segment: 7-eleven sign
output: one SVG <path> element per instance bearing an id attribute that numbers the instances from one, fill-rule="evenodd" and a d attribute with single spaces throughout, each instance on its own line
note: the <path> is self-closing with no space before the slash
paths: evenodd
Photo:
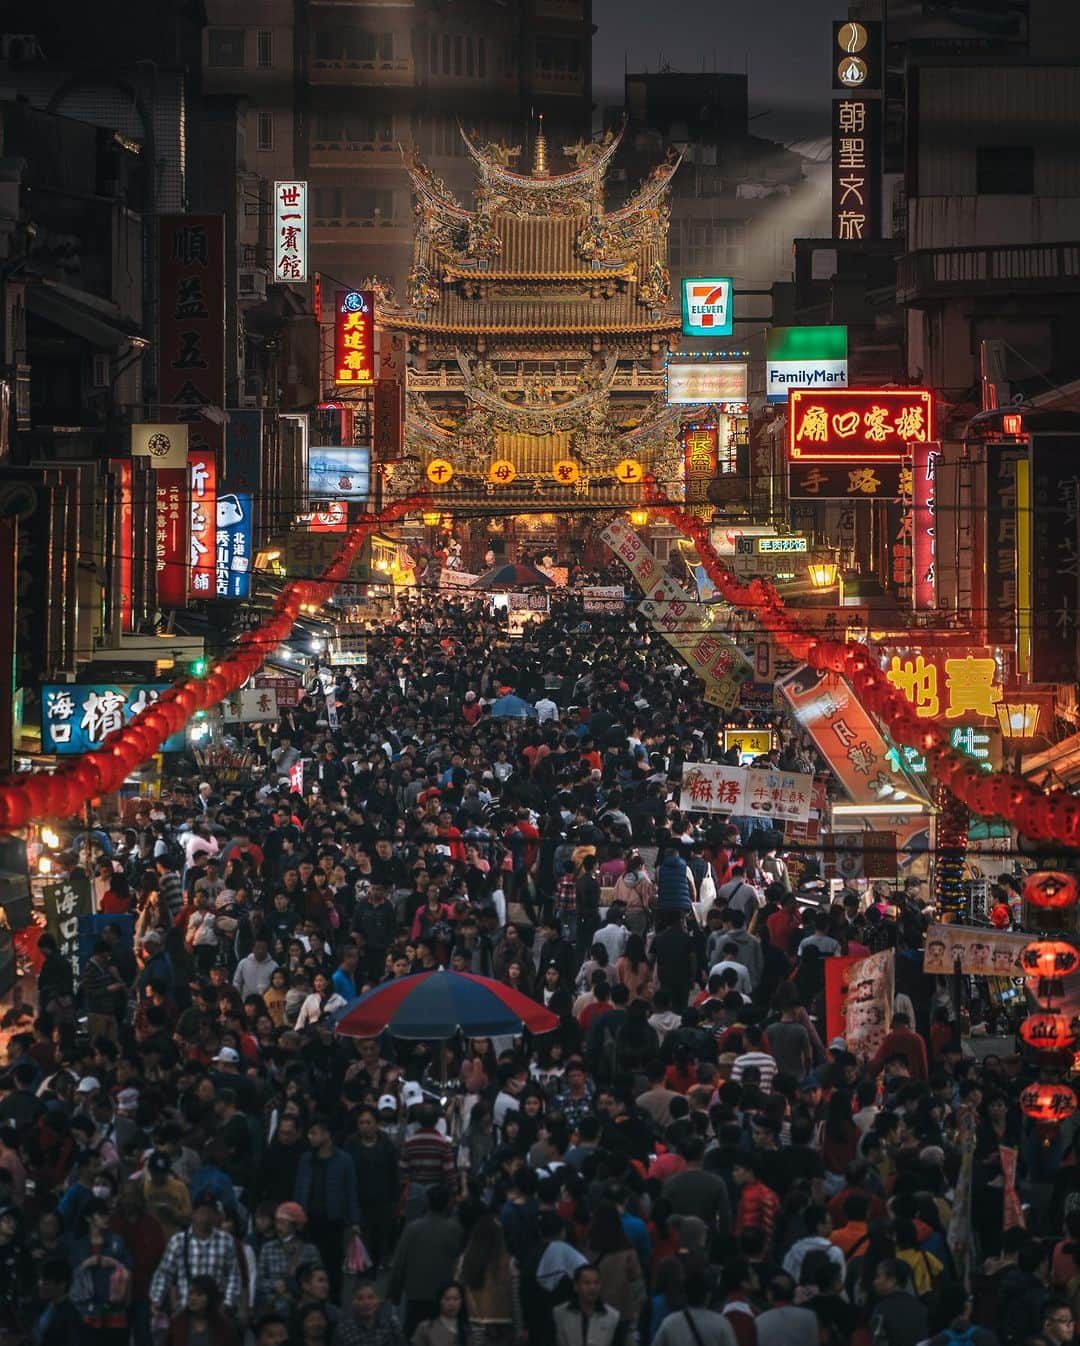
<path id="1" fill-rule="evenodd" d="M 732 335 L 732 278 L 693 278 L 682 280 L 682 329 L 684 335 L 693 336 Z"/>

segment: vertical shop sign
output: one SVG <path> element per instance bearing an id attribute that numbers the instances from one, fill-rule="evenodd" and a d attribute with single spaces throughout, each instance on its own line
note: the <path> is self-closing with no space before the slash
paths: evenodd
<path id="1" fill-rule="evenodd" d="M 869 97 L 839 97 L 832 102 L 832 235 L 837 241 L 857 241 L 875 239 L 881 237 L 881 208 L 880 203 L 881 155 L 880 102 Z"/>
<path id="2" fill-rule="evenodd" d="M 306 181 L 275 181 L 273 186 L 274 196 L 274 259 L 273 282 L 278 283 L 304 282 L 308 279 L 307 216 L 307 199 L 308 185 Z"/>
<path id="3" fill-rule="evenodd" d="M 369 291 L 340 291 L 336 291 L 334 323 L 334 384 L 340 386 L 371 386 L 374 382 L 374 294 Z"/>
<path id="4" fill-rule="evenodd" d="M 115 573 L 118 591 L 114 609 L 118 617 L 120 632 L 132 633 L 134 608 L 133 593 L 134 564 L 133 491 L 134 468 L 131 459 L 113 459 L 111 465 L 116 484 L 116 498 L 115 505 L 117 564 Z"/>
<path id="5" fill-rule="evenodd" d="M 189 448 L 220 451 L 223 437 L 221 425 L 202 416 L 205 408 L 224 408 L 225 348 L 225 271 L 223 215 L 160 215 L 158 239 L 159 292 L 158 399 L 165 417 L 189 424 Z"/>
<path id="6" fill-rule="evenodd" d="M 253 496 L 246 491 L 221 495 L 217 501 L 216 522 L 216 545 L 215 590 L 218 598 L 245 599 L 250 596 L 252 553 L 252 522 Z"/>
<path id="7" fill-rule="evenodd" d="M 189 454 L 190 522 L 190 592 L 192 597 L 206 599 L 214 593 L 216 534 L 217 472 L 215 455 L 205 450 L 197 450 Z"/>
<path id="8" fill-rule="evenodd" d="M 709 482 L 718 474 L 719 434 L 717 424 L 706 423 L 684 426 L 682 438 L 687 502 L 706 503 Z"/>
<path id="9" fill-rule="evenodd" d="M 913 444 L 912 522 L 912 594 L 915 611 L 927 611 L 937 608 L 938 602 L 936 555 L 936 487 L 937 469 L 941 456 L 940 442 L 930 441 Z"/>
<path id="10" fill-rule="evenodd" d="M 1037 683 L 1072 683 L 1076 679 L 1080 554 L 1080 531 L 1078 527 L 1078 494 L 1080 490 L 1080 434 L 1033 433 L 1030 438 L 1029 459 L 1031 514 L 1030 551 L 1030 679 Z"/>
<path id="11" fill-rule="evenodd" d="M 985 547 L 986 630 L 988 642 L 1014 647 L 1016 639 L 1017 579 L 1017 464 L 1022 454 L 1015 450 L 998 450 L 991 445 L 988 449 L 988 478 Z"/>
<path id="12" fill-rule="evenodd" d="M 163 607 L 181 607 L 186 604 L 188 592 L 188 528 L 187 505 L 188 468 L 159 469 L 153 476 L 155 495 L 155 568 L 157 603 Z"/>

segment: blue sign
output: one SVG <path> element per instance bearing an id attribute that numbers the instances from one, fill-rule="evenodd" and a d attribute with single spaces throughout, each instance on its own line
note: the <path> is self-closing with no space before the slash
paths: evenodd
<path id="1" fill-rule="evenodd" d="M 170 685 L 166 683 L 112 684 L 43 684 L 41 689 L 42 705 L 42 752 L 63 755 L 86 753 L 99 748 L 108 734 L 129 724 L 136 715 L 149 708 Z M 185 735 L 182 731 L 168 738 L 161 749 L 166 752 L 184 751 Z"/>
<path id="2" fill-rule="evenodd" d="M 253 495 L 249 492 L 236 492 L 219 495 L 217 501 L 216 560 L 216 595 L 221 598 L 246 599 L 250 594 L 252 561 L 252 527 Z"/>
<path id="3" fill-rule="evenodd" d="M 370 449 L 366 447 L 328 447 L 309 448 L 308 489 L 310 498 L 319 500 L 348 499 L 367 501 L 370 493 Z"/>

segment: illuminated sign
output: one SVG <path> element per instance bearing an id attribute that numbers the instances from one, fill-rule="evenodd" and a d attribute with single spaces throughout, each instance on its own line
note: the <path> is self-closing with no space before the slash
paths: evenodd
<path id="1" fill-rule="evenodd" d="M 752 539 L 758 554 L 781 553 L 806 553 L 809 548 L 808 537 L 804 535 L 787 537 L 761 537 Z"/>
<path id="2" fill-rule="evenodd" d="M 344 499 L 367 500 L 370 492 L 370 450 L 365 447 L 328 447 L 310 447 L 308 463 L 308 495 L 314 499 Z"/>
<path id="3" fill-rule="evenodd" d="M 738 361 L 683 361 L 673 360 L 667 364 L 667 401 L 669 405 L 683 405 L 704 404 L 716 405 L 717 411 L 732 414 L 745 414 L 747 409 L 748 383 L 748 364 Z"/>
<path id="4" fill-rule="evenodd" d="M 766 381 L 767 401 L 774 403 L 785 403 L 792 389 L 834 389 L 848 387 L 848 351 L 847 330 L 846 326 L 822 326 L 818 327 L 772 327 L 767 333 L 766 356 Z"/>
<path id="5" fill-rule="evenodd" d="M 580 476 L 580 465 L 573 459 L 563 459 L 554 463 L 551 473 L 553 480 L 559 485 L 571 485 L 577 482 Z"/>
<path id="6" fill-rule="evenodd" d="M 494 460 L 489 466 L 488 473 L 488 480 L 499 485 L 510 485 L 515 479 L 517 474 L 515 465 L 510 460 L 504 459 Z"/>
<path id="7" fill-rule="evenodd" d="M 938 649 L 915 652 L 908 650 L 892 654 L 886 666 L 886 680 L 903 694 L 919 719 L 934 719 L 997 722 L 996 705 L 1003 698 L 998 665 L 987 647 L 978 646 L 961 653 Z"/>
<path id="8" fill-rule="evenodd" d="M 614 475 L 618 481 L 624 484 L 637 484 L 643 480 L 644 472 L 643 466 L 638 460 L 630 459 L 624 459 L 617 464 L 614 470 Z"/>
<path id="9" fill-rule="evenodd" d="M 777 577 L 791 577 L 803 568 L 808 547 L 808 538 L 804 536 L 791 537 L 743 537 L 737 539 L 732 565 L 736 573 L 743 576 L 762 575 Z"/>
<path id="10" fill-rule="evenodd" d="M 933 427 L 933 401 L 931 392 L 921 389 L 860 390 L 827 391 L 792 390 L 789 400 L 789 452 L 792 463 L 816 462 L 837 464 L 895 462 L 911 452 L 910 445 L 931 440 Z"/>
<path id="11" fill-rule="evenodd" d="M 346 501 L 335 500 L 322 503 L 320 508 L 311 513 L 298 516 L 296 520 L 298 526 L 305 527 L 311 532 L 332 533 L 346 532 L 348 519 L 348 509 Z"/>
<path id="12" fill-rule="evenodd" d="M 854 90 L 863 91 L 880 89 L 882 81 L 881 40 L 881 22 L 833 21 L 834 44 L 833 55 L 833 90 Z"/>
<path id="13" fill-rule="evenodd" d="M 99 748 L 109 733 L 127 726 L 136 715 L 153 705 L 170 683 L 115 684 L 44 684 L 41 689 L 42 719 L 42 748 L 44 752 L 61 755 L 80 754 Z M 182 751 L 186 744 L 182 730 L 165 741 L 162 751 Z"/>
<path id="14" fill-rule="evenodd" d="M 219 495 L 217 502 L 216 519 L 217 524 L 215 574 L 215 590 L 218 598 L 245 599 L 250 596 L 252 559 L 253 497 L 249 491 Z"/>
<path id="15" fill-rule="evenodd" d="M 927 442 L 914 445 L 912 477 L 912 588 L 913 604 L 916 611 L 925 611 L 937 608 L 936 535 L 936 483 L 937 467 L 941 457 L 940 443 Z"/>
<path id="16" fill-rule="evenodd" d="M 216 457 L 212 451 L 203 449 L 189 453 L 190 524 L 189 531 L 190 558 L 189 573 L 190 596 L 197 598 L 208 598 L 214 590 L 214 579 L 216 559 L 216 526 L 217 472 Z"/>
<path id="17" fill-rule="evenodd" d="M 308 185 L 306 181 L 275 181 L 273 185 L 274 197 L 274 225 L 273 240 L 274 256 L 272 281 L 278 283 L 303 282 L 308 279 L 307 260 L 307 201 Z"/>
<path id="18" fill-rule="evenodd" d="M 839 241 L 856 241 L 879 238 L 881 233 L 881 112 L 879 99 L 860 97 L 834 99 L 832 106 L 832 237 Z"/>
<path id="19" fill-rule="evenodd" d="M 188 463 L 189 429 L 186 424 L 154 424 L 135 424 L 131 428 L 131 452 L 133 457 L 146 457 L 154 469 L 186 469 Z"/>
<path id="20" fill-rule="evenodd" d="M 442 458 L 436 458 L 429 461 L 425 470 L 428 480 L 435 485 L 445 485 L 451 480 L 454 474 L 453 464 L 449 460 Z"/>
<path id="21" fill-rule="evenodd" d="M 789 498 L 802 500 L 831 499 L 855 500 L 868 498 L 881 499 L 896 499 L 908 494 L 904 484 L 910 476 L 910 469 L 897 463 L 877 463 L 861 467 L 846 467 L 811 462 L 801 465 L 792 463 L 789 485 Z"/>
<path id="22" fill-rule="evenodd" d="M 157 602 L 159 606 L 181 607 L 186 605 L 188 590 L 188 524 L 186 500 L 189 469 L 185 468 L 161 468 L 154 473 L 155 503 L 155 569 Z"/>
<path id="23" fill-rule="evenodd" d="M 686 502 L 705 502 L 708 498 L 708 485 L 717 475 L 719 448 L 719 433 L 717 425 L 705 425 L 685 426 L 682 437 L 685 478 Z"/>
<path id="24" fill-rule="evenodd" d="M 370 386 L 374 384 L 374 297 L 371 291 L 340 291 L 336 291 L 334 331 L 334 384 L 340 386 Z"/>
<path id="25" fill-rule="evenodd" d="M 726 752 L 735 746 L 738 750 L 741 756 L 754 757 L 769 753 L 773 747 L 773 734 L 771 730 L 737 729 L 725 729 L 723 731 L 723 748 Z"/>
<path id="26" fill-rule="evenodd" d="M 189 424 L 189 438 L 182 461 L 174 465 L 186 471 L 186 449 L 210 448 L 220 454 L 224 441 L 223 420 L 203 416 L 206 408 L 225 408 L 225 232 L 223 215 L 158 215 L 158 403 L 175 420 Z"/>
<path id="27" fill-rule="evenodd" d="M 716 278 L 690 278 L 682 280 L 682 330 L 684 335 L 709 337 L 731 335 L 733 330 L 732 296 L 733 292 L 733 283 L 730 277 Z"/>

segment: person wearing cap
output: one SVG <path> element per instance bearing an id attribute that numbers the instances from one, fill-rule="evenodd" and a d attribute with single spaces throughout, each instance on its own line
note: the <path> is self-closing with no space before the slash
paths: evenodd
<path id="1" fill-rule="evenodd" d="M 239 1299 L 242 1283 L 236 1247 L 232 1237 L 218 1227 L 219 1205 L 211 1193 L 204 1193 L 192 1208 L 190 1229 L 175 1233 L 169 1240 L 163 1257 L 151 1281 L 150 1296 L 154 1311 L 158 1313 L 176 1312 L 188 1306 L 188 1292 L 193 1277 L 202 1275 L 209 1276 L 220 1289 L 226 1308 L 234 1309 Z"/>
<path id="2" fill-rule="evenodd" d="M 160 1149 L 155 1149 L 148 1157 L 144 1167 L 142 1183 L 144 1200 L 147 1208 L 158 1222 L 166 1238 L 170 1238 L 187 1225 L 191 1217 L 192 1209 L 188 1185 L 173 1175 L 170 1157 Z"/>
<path id="3" fill-rule="evenodd" d="M 307 1215 L 302 1206 L 292 1200 L 278 1204 L 274 1214 L 274 1237 L 264 1243 L 258 1254 L 254 1310 L 257 1316 L 267 1312 L 290 1313 L 294 1307 L 298 1297 L 297 1273 L 303 1265 L 322 1261 L 316 1247 L 303 1239 L 302 1233 L 307 1223 Z"/>

